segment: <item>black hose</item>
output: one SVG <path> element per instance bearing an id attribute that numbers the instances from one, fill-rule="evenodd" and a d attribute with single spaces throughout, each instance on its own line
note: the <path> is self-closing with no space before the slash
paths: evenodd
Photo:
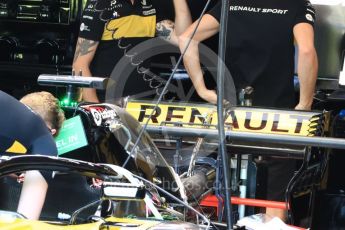
<path id="1" fill-rule="evenodd" d="M 218 122 L 219 144 L 218 155 L 221 156 L 222 161 L 223 175 L 223 180 L 224 184 L 222 188 L 223 188 L 225 195 L 225 216 L 227 223 L 227 229 L 232 229 L 233 226 L 232 221 L 231 191 L 230 186 L 230 169 L 229 159 L 226 150 L 226 142 L 224 126 L 224 108 L 223 108 L 225 73 L 225 59 L 226 43 L 227 35 L 228 13 L 230 5 L 229 0 L 222 0 L 221 15 L 220 22 L 219 43 L 218 54 L 217 77 L 217 104 Z"/>

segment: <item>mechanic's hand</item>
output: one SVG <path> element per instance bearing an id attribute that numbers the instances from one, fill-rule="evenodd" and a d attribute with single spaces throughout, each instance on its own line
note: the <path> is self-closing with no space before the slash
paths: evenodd
<path id="1" fill-rule="evenodd" d="M 97 188 L 101 188 L 102 184 L 103 184 L 103 180 L 98 179 L 96 178 L 92 178 L 92 185 L 90 185 L 90 187 Z"/>
<path id="2" fill-rule="evenodd" d="M 23 183 L 25 178 L 25 173 L 21 173 L 17 178 L 17 182 L 19 183 Z"/>
<path id="3" fill-rule="evenodd" d="M 24 182 L 25 174 L 26 173 L 20 173 L 22 174 L 18 175 L 14 173 L 13 173 L 8 176 L 11 178 L 16 179 L 18 183 L 23 183 Z"/>

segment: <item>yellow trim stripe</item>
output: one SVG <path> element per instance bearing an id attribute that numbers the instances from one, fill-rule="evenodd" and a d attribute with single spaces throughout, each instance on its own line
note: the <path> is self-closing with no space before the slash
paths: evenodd
<path id="1" fill-rule="evenodd" d="M 25 229 L 36 230 L 46 229 L 51 230 L 98 230 L 103 222 L 99 221 L 93 223 L 72 225 L 59 225 L 46 223 L 42 221 L 36 221 L 24 219 L 16 219 L 10 218 L 6 216 L 0 217 L 0 229 L 5 230 L 21 230 Z M 131 219 L 123 219 L 111 217 L 106 219 L 107 222 L 119 223 L 120 226 L 122 222 L 124 225 L 129 224 L 137 224 L 137 227 L 132 227 L 112 226 L 108 229 L 115 230 L 123 230 L 127 229 L 140 230 L 148 230 L 155 226 L 156 226 L 164 222 L 160 221 L 141 220 Z"/>

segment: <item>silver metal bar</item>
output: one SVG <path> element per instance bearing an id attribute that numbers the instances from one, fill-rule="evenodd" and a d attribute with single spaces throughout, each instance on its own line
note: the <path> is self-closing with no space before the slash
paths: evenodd
<path id="1" fill-rule="evenodd" d="M 240 144 L 236 143 L 227 143 L 227 148 L 232 150 L 233 153 L 240 154 L 250 154 L 264 156 L 274 156 L 279 157 L 290 158 L 303 159 L 305 152 L 305 148 L 300 146 L 299 145 L 299 149 L 296 149 L 295 146 L 285 146 L 287 145 L 281 146 L 282 145 L 276 146 L 269 146 L 271 145 L 260 146 L 253 143 L 251 145 L 245 144 Z M 171 140 L 153 139 L 153 140 L 159 147 L 157 148 L 165 148 L 171 150 L 173 150 L 176 142 L 175 140 Z M 211 153 L 219 146 L 215 141 L 209 142 L 205 141 L 203 144 L 207 150 L 204 150 L 204 154 L 207 153 Z M 195 144 L 195 142 L 189 141 L 183 141 L 182 144 L 191 145 Z M 164 144 L 166 143 L 170 144 L 170 147 L 158 145 L 162 143 Z M 212 147 L 212 149 L 208 148 Z"/>
<path id="2" fill-rule="evenodd" d="M 336 149 L 345 149 L 345 139 L 341 138 L 319 137 L 312 137 L 298 136 L 275 134 L 269 134 L 255 133 L 232 131 L 226 131 L 225 134 L 228 141 L 233 140 L 242 140 L 250 142 L 263 143 L 273 143 L 290 145 L 301 146 L 307 146 L 322 147 Z M 192 128 L 176 127 L 172 127 L 150 126 L 150 124 L 147 128 L 147 132 L 151 133 L 163 135 L 198 137 L 202 137 L 209 138 L 218 139 L 218 130 L 202 129 Z"/>
<path id="3" fill-rule="evenodd" d="M 77 87 L 93 88 L 101 90 L 105 90 L 107 86 L 108 79 L 107 78 L 95 77 L 83 77 L 81 76 L 63 75 L 42 74 L 38 77 L 37 81 L 39 85 L 48 86 L 62 86 L 66 87 L 70 85 Z"/>

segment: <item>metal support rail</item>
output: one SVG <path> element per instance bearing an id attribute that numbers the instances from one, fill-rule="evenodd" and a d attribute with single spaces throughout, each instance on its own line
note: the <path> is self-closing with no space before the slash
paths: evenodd
<path id="1" fill-rule="evenodd" d="M 313 137 L 299 136 L 276 134 L 272 134 L 254 133 L 235 131 L 225 131 L 226 138 L 227 138 L 229 142 L 229 137 L 231 137 L 231 140 L 242 140 L 250 142 L 263 143 L 271 143 L 292 145 L 299 146 L 307 146 L 322 147 L 336 149 L 345 149 L 345 139 L 341 138 L 323 137 Z M 147 132 L 154 134 L 190 137 L 197 137 L 218 139 L 219 138 L 217 130 L 203 129 L 192 128 L 176 127 L 169 127 L 155 126 L 149 125 L 147 128 Z"/>

